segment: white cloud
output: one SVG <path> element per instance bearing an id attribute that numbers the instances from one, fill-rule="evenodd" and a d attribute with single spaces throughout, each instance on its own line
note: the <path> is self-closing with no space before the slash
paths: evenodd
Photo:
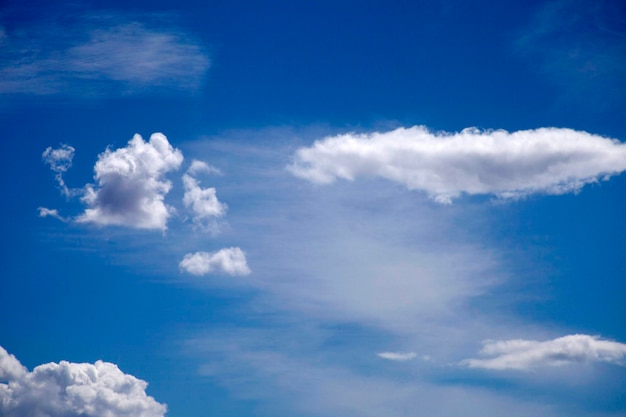
<path id="1" fill-rule="evenodd" d="M 240 248 L 236 247 L 222 249 L 216 252 L 199 252 L 186 254 L 179 265 L 181 269 L 192 275 L 205 275 L 211 273 L 219 274 L 221 273 L 231 275 L 246 275 L 251 272 L 247 264 L 245 254 Z"/>
<path id="2" fill-rule="evenodd" d="M 193 220 L 196 225 L 203 229 L 209 228 L 209 223 L 212 218 L 224 216 L 227 206 L 218 200 L 216 194 L 216 189 L 212 187 L 206 188 L 201 188 L 199 182 L 188 174 L 184 174 L 182 178 L 185 192 L 184 190 L 183 202 L 186 208 L 190 209 L 193 214 Z"/>
<path id="3" fill-rule="evenodd" d="M 569 365 L 574 363 L 603 362 L 619 365 L 623 365 L 626 357 L 626 344 L 600 339 L 599 337 L 579 334 L 574 334 L 542 342 L 538 341 L 517 339 L 502 341 L 486 341 L 480 353 L 488 358 L 480 359 L 467 359 L 461 364 L 474 368 L 482 368 L 496 370 L 528 370 L 534 368 Z"/>
<path id="4" fill-rule="evenodd" d="M 222 172 L 217 168 L 213 166 L 206 163 L 206 162 L 194 159 L 191 164 L 187 172 L 189 174 L 193 176 L 202 173 L 217 175 L 222 175 Z"/>
<path id="5" fill-rule="evenodd" d="M 97 186 L 87 185 L 82 199 L 88 206 L 84 213 L 78 217 L 77 222 L 88 222 L 104 225 L 117 225 L 147 229 L 166 229 L 172 209 L 164 204 L 164 197 L 171 189 L 171 182 L 162 178 L 164 174 L 179 168 L 183 160 L 181 151 L 172 147 L 165 136 L 160 133 L 153 133 L 150 138 L 149 142 L 145 142 L 140 135 L 136 134 L 126 147 L 112 151 L 108 149 L 99 156 L 94 168 Z"/>
<path id="6" fill-rule="evenodd" d="M 114 364 L 97 360 L 95 364 L 63 362 L 57 363 L 49 363 L 38 366 L 30 373 L 13 355 L 9 355 L 4 348 L 0 347 L 0 379 L 9 383 L 0 383 L 0 415 L 7 417 L 78 417 L 82 416 L 97 417 L 163 417 L 167 408 L 145 393 L 147 383 L 129 374 L 125 374 Z"/>
<path id="7" fill-rule="evenodd" d="M 415 352 L 381 352 L 376 355 L 384 359 L 395 361 L 407 361 L 413 359 L 417 356 Z"/>
<path id="8" fill-rule="evenodd" d="M 202 83 L 203 77 L 209 66 L 209 61 L 199 43 L 164 21 L 149 22 L 150 16 L 143 15 L 140 22 L 128 16 L 110 14 L 105 16 L 82 14 L 56 19 L 63 23 L 59 24 L 53 19 L 6 32 L 0 57 L 0 92 L 6 93 L 45 94 L 79 94 L 83 96 L 118 93 L 124 94 L 141 92 L 148 88 L 165 88 L 169 90 L 196 90 Z"/>
<path id="9" fill-rule="evenodd" d="M 63 175 L 72 165 L 75 149 L 71 146 L 63 144 L 58 148 L 48 147 L 42 154 L 42 158 L 45 164 L 49 165 L 50 169 L 56 173 L 55 177 L 64 195 L 69 196 L 73 193 L 68 188 L 64 182 Z"/>
<path id="10" fill-rule="evenodd" d="M 50 209 L 43 207 L 39 207 L 38 209 L 39 213 L 39 217 L 52 217 L 64 222 L 68 221 L 58 213 L 58 210 L 54 209 Z"/>
<path id="11" fill-rule="evenodd" d="M 353 180 L 359 177 L 380 177 L 403 184 L 410 189 L 423 190 L 439 203 L 448 203 L 462 194 L 493 194 L 503 198 L 514 198 L 533 193 L 559 194 L 578 191 L 585 185 L 626 171 L 626 146 L 618 141 L 579 131 L 561 128 L 546 128 L 512 132 L 502 130 L 482 131 L 470 128 L 458 133 L 432 133 L 421 125 L 382 133 L 356 134 L 352 133 L 329 137 L 316 141 L 311 147 L 298 149 L 289 170 L 297 176 L 319 184 L 331 183 L 338 178 Z"/>

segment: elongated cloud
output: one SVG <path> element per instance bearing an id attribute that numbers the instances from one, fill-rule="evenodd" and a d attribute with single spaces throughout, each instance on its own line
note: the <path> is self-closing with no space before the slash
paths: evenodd
<path id="1" fill-rule="evenodd" d="M 482 368 L 496 370 L 526 370 L 537 368 L 568 365 L 573 363 L 594 362 L 604 362 L 623 366 L 626 355 L 626 344 L 605 340 L 595 336 L 576 334 L 562 337 L 547 341 L 522 340 L 492 341 L 486 342 L 480 353 L 487 358 L 479 359 L 467 359 L 461 364 L 474 368 Z"/>
<path id="2" fill-rule="evenodd" d="M 43 153 L 42 156 L 43 161 L 48 165 L 52 171 L 56 173 L 55 178 L 64 195 L 68 197 L 71 195 L 72 191 L 68 189 L 63 178 L 63 174 L 71 167 L 75 151 L 74 147 L 64 144 L 57 148 L 48 147 Z"/>
<path id="3" fill-rule="evenodd" d="M 246 275 L 251 272 L 247 264 L 245 254 L 239 247 L 223 248 L 216 252 L 199 252 L 186 254 L 179 265 L 182 270 L 193 275 L 219 274 L 238 275 Z"/>
<path id="4" fill-rule="evenodd" d="M 415 358 L 416 357 L 416 353 L 412 352 L 382 352 L 377 354 L 378 357 L 385 359 L 395 361 L 407 361 Z"/>
<path id="5" fill-rule="evenodd" d="M 198 89 L 209 66 L 209 61 L 201 45 L 181 31 L 161 19 L 150 22 L 150 16 L 142 15 L 140 21 L 129 15 L 92 15 L 83 13 L 78 15 L 71 15 L 34 23 L 30 26 L 4 31 L 0 53 L 0 92 L 43 95 L 56 94 L 91 96 L 118 94 L 137 94 L 153 88 L 177 91 L 192 91 Z"/>
<path id="6" fill-rule="evenodd" d="M 448 203 L 463 194 L 493 194 L 503 198 L 515 198 L 534 193 L 559 194 L 578 191 L 585 185 L 626 171 L 626 146 L 618 141 L 579 131 L 561 128 L 546 128 L 513 132 L 501 131 L 481 131 L 472 128 L 456 133 L 433 133 L 421 125 L 382 133 L 360 134 L 346 134 L 325 138 L 314 143 L 311 147 L 298 149 L 289 170 L 297 176 L 319 184 L 331 183 L 338 178 L 353 180 L 359 177 L 380 177 L 403 184 L 410 189 L 423 190 L 439 203 Z"/>
<path id="7" fill-rule="evenodd" d="M 117 225 L 137 228 L 165 230 L 172 210 L 163 201 L 171 186 L 171 182 L 162 178 L 166 173 L 179 168 L 183 160 L 183 154 L 177 149 L 173 148 L 163 134 L 156 133 L 150 136 L 149 142 L 145 142 L 140 135 L 136 134 L 126 147 L 112 151 L 108 149 L 100 155 L 94 167 L 96 184 L 87 186 L 82 200 L 89 206 L 80 217 L 76 221 L 103 225 Z"/>
<path id="8" fill-rule="evenodd" d="M 96 360 L 95 364 L 83 363 L 73 363 L 64 361 L 39 365 L 31 373 L 13 356 L 0 346 L 0 402 L 0 414 L 4 417 L 112 417 L 163 417 L 167 408 L 145 393 L 147 383 L 131 375 L 123 373 L 115 364 Z"/>

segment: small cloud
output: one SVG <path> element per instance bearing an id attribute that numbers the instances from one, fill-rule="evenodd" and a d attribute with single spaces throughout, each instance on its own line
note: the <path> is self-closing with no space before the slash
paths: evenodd
<path id="1" fill-rule="evenodd" d="M 449 204 L 460 195 L 494 195 L 504 199 L 513 199 L 536 193 L 561 194 L 578 191 L 586 184 L 605 180 L 626 170 L 626 145 L 616 140 L 570 129 L 548 128 L 511 132 L 502 130 L 486 131 L 470 128 L 457 133 L 433 133 L 421 125 L 381 133 L 357 134 L 349 133 L 317 140 L 312 146 L 298 149 L 293 162 L 288 168 L 294 175 L 318 184 L 327 184 L 339 179 L 355 180 L 360 177 L 379 177 L 400 183 L 413 190 L 422 190 L 438 203 Z"/>
<path id="2" fill-rule="evenodd" d="M 251 272 L 247 264 L 245 254 L 240 248 L 236 247 L 222 249 L 216 252 L 198 252 L 186 254 L 179 265 L 182 270 L 190 274 L 200 276 L 209 274 L 247 275 Z"/>
<path id="3" fill-rule="evenodd" d="M 82 215 L 77 218 L 78 222 L 106 225 L 117 225 L 145 229 L 155 229 L 166 230 L 167 222 L 173 209 L 164 204 L 164 198 L 171 188 L 171 182 L 162 178 L 165 174 L 180 167 L 183 161 L 183 156 L 180 150 L 173 148 L 162 133 L 154 133 L 150 138 L 146 143 L 138 133 L 128 142 L 128 146 L 112 151 L 108 149 L 99 156 L 94 168 L 97 185 L 86 185 L 82 201 L 89 206 Z"/>
<path id="4" fill-rule="evenodd" d="M 146 394 L 147 383 L 131 375 L 123 373 L 115 364 L 96 360 L 95 364 L 83 363 L 73 363 L 64 361 L 39 365 L 30 372 L 13 356 L 0 346 L 0 380 L 8 383 L 0 382 L 0 415 L 9 417 L 26 416 L 64 417 L 75 416 L 107 417 L 111 416 L 122 417 L 164 417 L 167 407 Z"/>
<path id="5" fill-rule="evenodd" d="M 214 175 L 222 175 L 222 171 L 217 168 L 202 161 L 194 159 L 186 173 L 191 174 L 189 175 L 195 176 L 201 173 L 209 174 Z"/>
<path id="6" fill-rule="evenodd" d="M 64 195 L 68 197 L 73 193 L 66 185 L 63 178 L 63 174 L 71 167 L 75 151 L 74 147 L 64 144 L 57 148 L 48 147 L 42 154 L 43 161 L 49 166 L 52 171 L 56 173 L 55 177 Z"/>
<path id="7" fill-rule="evenodd" d="M 542 342 L 538 341 L 517 339 L 502 341 L 486 341 L 480 354 L 488 358 L 480 359 L 468 359 L 461 362 L 462 365 L 472 368 L 479 368 L 495 370 L 527 370 L 538 368 L 569 365 L 576 363 L 585 363 L 602 362 L 623 366 L 626 355 L 626 344 L 601 339 L 597 336 L 574 334 Z"/>
<path id="8" fill-rule="evenodd" d="M 43 207 L 38 207 L 39 217 L 52 217 L 64 222 L 68 220 L 60 215 L 56 209 L 50 209 Z"/>
<path id="9" fill-rule="evenodd" d="M 384 359 L 395 361 L 406 361 L 414 359 L 417 356 L 415 352 L 381 352 L 383 353 L 379 353 L 376 355 Z"/>
<path id="10" fill-rule="evenodd" d="M 212 219 L 223 216 L 226 212 L 227 206 L 218 200 L 216 194 L 216 189 L 212 187 L 206 188 L 201 188 L 199 182 L 188 174 L 184 174 L 182 178 L 184 187 L 183 203 L 193 214 L 193 222 L 202 229 L 210 229 Z"/>

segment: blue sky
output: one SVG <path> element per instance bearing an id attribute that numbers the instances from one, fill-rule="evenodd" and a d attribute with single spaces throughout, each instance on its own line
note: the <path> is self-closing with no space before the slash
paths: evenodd
<path id="1" fill-rule="evenodd" d="M 620 1 L 457 2 L 300 1 L 174 3 L 168 2 L 8 2 L 0 8 L 0 123 L 5 138 L 1 167 L 6 199 L 0 217 L 5 238 L 0 275 L 0 415 L 6 416 L 377 416 L 625 416 L 626 302 L 626 197 L 626 128 L 622 120 L 626 103 L 626 8 Z"/>

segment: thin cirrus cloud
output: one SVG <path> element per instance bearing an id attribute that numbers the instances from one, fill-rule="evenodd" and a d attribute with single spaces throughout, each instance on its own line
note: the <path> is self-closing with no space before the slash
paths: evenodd
<path id="1" fill-rule="evenodd" d="M 494 370 L 518 370 L 522 371 L 547 367 L 561 366 L 579 363 L 590 363 L 601 362 L 623 366 L 626 355 L 626 344 L 602 339 L 597 336 L 593 336 L 581 334 L 573 334 L 546 341 L 525 340 L 520 339 L 501 341 L 486 341 L 480 353 L 485 358 L 475 358 L 464 360 L 460 364 L 473 368 L 480 368 Z"/>
<path id="2" fill-rule="evenodd" d="M 166 173 L 179 168 L 183 161 L 182 152 L 171 145 L 162 133 L 154 133 L 146 143 L 138 133 L 129 141 L 127 146 L 113 151 L 108 149 L 100 155 L 94 167 L 96 186 L 90 184 L 85 187 L 82 201 L 89 207 L 77 218 L 78 222 L 102 225 L 116 225 L 144 229 L 154 229 L 165 230 L 173 209 L 164 203 L 164 198 L 172 186 L 170 181 L 163 178 Z"/>
<path id="3" fill-rule="evenodd" d="M 288 168 L 294 175 L 315 183 L 328 184 L 339 178 L 351 180 L 361 177 L 378 177 L 400 183 L 411 189 L 424 191 L 437 202 L 447 204 L 461 195 L 495 195 L 501 198 L 517 198 L 536 193 L 559 194 L 579 191 L 583 186 L 626 171 L 626 145 L 616 140 L 566 128 L 547 128 L 509 132 L 503 130 L 485 131 L 469 128 L 457 133 L 434 133 L 422 125 L 409 128 L 399 128 L 389 132 L 364 134 L 345 134 L 327 137 L 317 141 L 310 147 L 300 148 L 295 154 L 293 162 Z"/>
<path id="4" fill-rule="evenodd" d="M 186 254 L 179 265 L 182 270 L 190 274 L 200 276 L 208 274 L 246 275 L 250 274 L 250 270 L 247 264 L 245 253 L 238 247 L 222 248 L 215 252 L 198 252 Z"/>
<path id="5" fill-rule="evenodd" d="M 132 94 L 155 88 L 183 91 L 193 91 L 199 88 L 209 67 L 209 59 L 198 41 L 164 21 L 157 22 L 146 15 L 137 20 L 131 16 L 111 14 L 96 15 L 80 14 L 34 23 L 29 27 L 20 27 L 10 31 L 2 28 L 0 60 L 0 92 L 7 93 L 44 95 L 59 94 L 91 95 Z"/>
<path id="6" fill-rule="evenodd" d="M 389 360 L 394 361 L 400 361 L 400 362 L 414 359 L 417 356 L 415 352 L 382 352 L 377 354 L 378 357 Z"/>
<path id="7" fill-rule="evenodd" d="M 115 416 L 120 417 L 164 417 L 167 407 L 146 394 L 147 383 L 131 375 L 123 373 L 115 364 L 96 360 L 95 364 L 83 363 L 73 363 L 64 361 L 39 365 L 30 372 L 13 356 L 0 346 L 0 380 L 8 383 L 0 382 L 0 415 L 7 417 L 36 416 L 59 417 L 76 417 L 80 416 L 103 417 Z"/>

